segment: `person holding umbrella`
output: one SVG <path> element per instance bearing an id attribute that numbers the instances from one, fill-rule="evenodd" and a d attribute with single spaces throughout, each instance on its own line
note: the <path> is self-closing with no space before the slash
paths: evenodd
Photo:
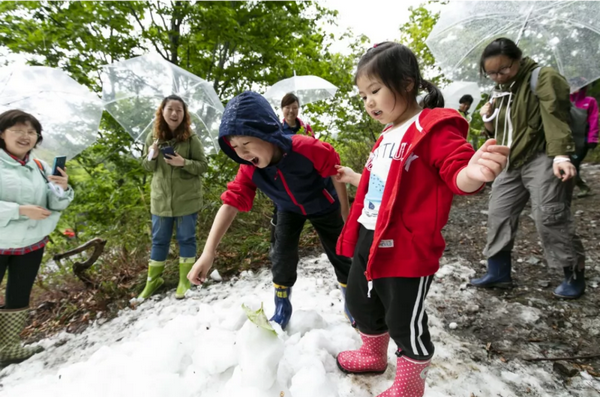
<path id="1" fill-rule="evenodd" d="M 483 51 L 480 61 L 480 73 L 494 81 L 496 90 L 491 103 L 484 105 L 480 111 L 488 134 L 495 135 L 499 143 L 508 145 L 511 149 L 508 168 L 493 183 L 488 213 L 488 236 L 484 253 L 487 257 L 487 275 L 471 280 L 472 285 L 483 288 L 497 287 L 507 288 L 512 286 L 512 268 L 511 255 L 518 225 L 519 217 L 530 197 L 532 202 L 532 213 L 548 264 L 552 267 L 564 269 L 564 281 L 555 289 L 554 294 L 559 297 L 577 299 L 585 292 L 584 268 L 585 255 L 582 243 L 576 233 L 570 205 L 573 187 L 572 180 L 578 173 L 569 156 L 576 150 L 569 124 L 570 117 L 569 84 L 556 70 L 549 67 L 538 68 L 538 64 L 531 59 L 523 56 L 520 48 L 511 39 L 499 38 L 490 43 Z M 540 74 L 534 93 L 531 84 L 532 75 L 537 68 Z"/>
<path id="2" fill-rule="evenodd" d="M 314 137 L 314 133 L 310 124 L 303 122 L 298 116 L 300 106 L 298 97 L 292 93 L 288 93 L 281 99 L 281 107 L 284 117 L 282 131 L 284 135 L 291 135 L 300 134 Z M 274 210 L 270 225 L 271 235 L 271 249 L 273 249 L 275 242 L 275 230 L 277 223 L 277 207 L 274 203 Z"/>
<path id="3" fill-rule="evenodd" d="M 147 137 L 142 164 L 144 169 L 153 173 L 151 188 L 152 246 L 149 263 L 147 283 L 139 298 L 145 299 L 152 295 L 164 282 L 162 275 L 167 257 L 174 226 L 178 229 L 176 233 L 180 251 L 179 262 L 180 277 L 176 292 L 176 299 L 182 299 L 190 286 L 187 275 L 195 261 L 196 251 L 196 224 L 198 212 L 202 205 L 202 174 L 206 171 L 208 166 L 201 141 L 191 128 L 191 119 L 185 102 L 179 96 L 171 95 L 164 98 L 156 111 L 154 129 Z"/>
<path id="4" fill-rule="evenodd" d="M 311 126 L 307 123 L 304 123 L 298 116 L 300 105 L 298 97 L 292 93 L 288 93 L 281 99 L 281 108 L 283 112 L 284 119 L 283 122 L 283 133 L 286 135 L 291 135 L 299 133 L 314 137 L 314 133 Z"/>
<path id="5" fill-rule="evenodd" d="M 0 310 L 0 366 L 22 362 L 42 350 L 39 348 L 21 347 L 20 335 L 28 319 L 30 294 L 43 257 L 44 249 L 49 240 L 48 235 L 55 229 L 63 210 L 70 204 L 74 196 L 73 190 L 68 186 L 68 174 L 62 169 L 58 168 L 59 175 L 55 176 L 48 165 L 35 157 L 31 152 L 42 140 L 42 126 L 34 116 L 20 110 L 13 109 L 0 113 L 0 284 L 8 269 L 7 284 L 4 305 Z"/>

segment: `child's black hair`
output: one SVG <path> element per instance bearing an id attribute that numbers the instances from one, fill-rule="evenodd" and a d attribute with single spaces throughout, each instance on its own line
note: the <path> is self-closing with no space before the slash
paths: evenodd
<path id="1" fill-rule="evenodd" d="M 428 108 L 443 107 L 444 101 L 442 93 L 435 85 L 421 77 L 420 69 L 415 55 L 408 47 L 394 42 L 383 42 L 368 50 L 360 59 L 354 81 L 355 83 L 360 76 L 369 76 L 377 78 L 384 85 L 394 93 L 404 98 L 416 100 L 420 88 L 424 89 L 428 92 L 422 102 L 424 107 Z M 412 83 L 414 83 L 410 92 L 407 88 Z"/>

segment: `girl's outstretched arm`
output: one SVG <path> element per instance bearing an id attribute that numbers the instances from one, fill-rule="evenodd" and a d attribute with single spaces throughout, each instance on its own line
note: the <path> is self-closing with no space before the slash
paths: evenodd
<path id="1" fill-rule="evenodd" d="M 357 173 L 350 168 L 345 166 L 336 165 L 337 173 L 333 178 L 333 180 L 338 182 L 345 183 L 349 183 L 356 187 L 359 185 L 361 178 L 361 174 Z"/>

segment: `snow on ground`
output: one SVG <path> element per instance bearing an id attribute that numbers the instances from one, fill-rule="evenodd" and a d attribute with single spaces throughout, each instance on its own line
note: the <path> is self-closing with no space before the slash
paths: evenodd
<path id="1" fill-rule="evenodd" d="M 249 322 L 241 307 L 245 304 L 256 309 L 263 302 L 267 316 L 273 312 L 271 275 L 268 269 L 257 274 L 243 273 L 238 279 L 203 287 L 189 293 L 188 299 L 175 301 L 172 290 L 164 299 L 151 299 L 134 310 L 125 310 L 115 319 L 103 324 L 95 323 L 80 335 L 63 333 L 39 343 L 47 349 L 20 365 L 9 366 L 0 372 L 0 394 L 4 397 L 44 396 L 177 397 L 195 396 L 300 397 L 374 396 L 388 388 L 395 376 L 395 345 L 390 342 L 388 370 L 382 375 L 355 376 L 343 374 L 336 366 L 335 355 L 343 350 L 357 348 L 360 344 L 359 336 L 349 325 L 343 314 L 342 299 L 329 262 L 323 257 L 302 259 L 298 281 L 292 292 L 294 314 L 287 330 L 275 336 Z M 525 365 L 519 359 L 504 363 L 499 360 L 473 360 L 473 342 L 453 334 L 451 327 L 441 321 L 436 308 L 453 300 L 460 300 L 466 307 L 476 290 L 464 288 L 466 281 L 475 272 L 457 262 L 443 266 L 432 287 L 428 301 L 431 332 L 437 349 L 427 381 L 426 397 L 459 396 L 473 397 L 496 396 L 506 397 L 537 396 L 557 397 L 576 396 L 590 397 L 599 395 L 600 383 L 584 373 L 566 389 L 547 363 Z M 511 308 L 499 304 L 498 309 L 521 313 L 524 321 L 536 321 L 536 309 L 527 307 Z M 455 327 L 462 327 L 458 318 Z"/>

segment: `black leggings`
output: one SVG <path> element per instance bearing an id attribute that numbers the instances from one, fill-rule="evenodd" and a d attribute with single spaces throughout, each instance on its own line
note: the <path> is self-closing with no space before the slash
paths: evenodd
<path id="1" fill-rule="evenodd" d="M 357 244 L 348 280 L 346 296 L 346 303 L 349 310 L 356 321 L 358 330 L 364 334 L 375 335 L 387 332 L 397 345 L 402 354 L 417 360 L 427 360 L 433 356 L 434 350 L 428 327 L 428 317 L 425 311 L 424 302 L 434 276 L 412 278 L 392 277 L 374 279 L 369 298 L 368 284 L 365 274 L 374 232 L 365 228 L 361 225 Z"/>
<path id="2" fill-rule="evenodd" d="M 42 260 L 44 249 L 42 248 L 24 255 L 0 255 L 0 285 L 8 267 L 8 273 L 4 309 L 18 309 L 27 308 L 29 305 L 30 294 Z"/>

